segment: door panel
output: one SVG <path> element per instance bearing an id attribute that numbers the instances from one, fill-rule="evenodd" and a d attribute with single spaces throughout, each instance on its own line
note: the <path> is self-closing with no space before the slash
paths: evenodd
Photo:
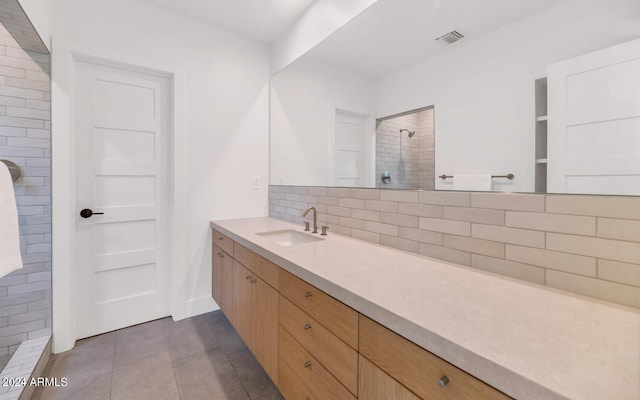
<path id="1" fill-rule="evenodd" d="M 640 195 L 640 104 L 640 39 L 555 64 L 548 68 L 549 129 L 548 134 L 548 193 L 575 193 Z"/>
<path id="2" fill-rule="evenodd" d="M 365 185 L 366 167 L 366 142 L 365 138 L 366 118 L 339 111 L 336 111 L 335 146 L 335 183 L 337 186 L 356 187 Z"/>
<path id="3" fill-rule="evenodd" d="M 158 318 L 168 315 L 168 270 L 166 251 L 167 144 L 168 125 L 169 83 L 167 78 L 121 68 L 76 60 L 76 175 L 77 179 L 76 202 L 77 213 L 85 207 L 105 214 L 84 219 L 77 214 L 77 324 L 79 338 L 90 336 Z"/>

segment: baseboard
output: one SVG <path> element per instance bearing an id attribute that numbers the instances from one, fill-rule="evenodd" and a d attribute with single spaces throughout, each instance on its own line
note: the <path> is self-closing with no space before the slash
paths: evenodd
<path id="1" fill-rule="evenodd" d="M 217 310 L 220 308 L 210 295 L 197 298 L 187 300 L 186 309 L 186 318 Z"/>

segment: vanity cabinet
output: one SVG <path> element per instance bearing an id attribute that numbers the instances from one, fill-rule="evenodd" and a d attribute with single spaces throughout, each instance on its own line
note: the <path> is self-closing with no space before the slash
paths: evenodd
<path id="1" fill-rule="evenodd" d="M 213 296 L 240 335 L 287 400 L 307 399 L 312 400 L 384 400 L 388 399 L 403 400 L 508 400 L 507 396 L 365 316 L 324 292 L 220 233 L 214 230 L 213 249 Z"/>
<path id="2" fill-rule="evenodd" d="M 359 330 L 360 346 L 360 354 L 391 377 L 422 399 L 439 400 L 507 400 L 509 397 L 408 340 L 366 317 L 360 314 Z M 374 399 L 379 397 L 368 397 Z"/>
<path id="3" fill-rule="evenodd" d="M 256 357 L 273 382 L 278 384 L 278 291 L 271 286 L 256 271 L 264 272 L 272 268 L 277 272 L 278 267 L 242 246 L 236 243 L 234 247 L 235 258 L 233 268 L 233 308 L 231 322 L 247 345 Z M 254 255 L 250 257 L 246 256 L 249 252 Z M 249 265 L 242 264 L 243 261 Z"/>
<path id="4" fill-rule="evenodd" d="M 277 384 L 278 378 L 278 320 L 279 296 L 278 291 L 264 280 L 260 272 L 273 282 L 274 269 L 277 277 L 278 267 L 272 264 L 220 233 L 213 230 L 212 285 L 212 294 L 214 299 L 239 334 L 256 357 L 272 380 Z"/>
<path id="5" fill-rule="evenodd" d="M 221 309 L 230 320 L 232 317 L 232 294 L 233 266 L 233 243 L 230 239 L 216 231 L 213 233 L 212 262 L 212 296 Z"/>

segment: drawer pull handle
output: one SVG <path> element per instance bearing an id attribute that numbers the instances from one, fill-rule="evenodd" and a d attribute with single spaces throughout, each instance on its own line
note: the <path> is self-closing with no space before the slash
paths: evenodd
<path id="1" fill-rule="evenodd" d="M 251 279 L 251 277 L 252 276 L 248 275 L 244 278 L 247 280 Z"/>
<path id="2" fill-rule="evenodd" d="M 218 237 L 218 240 L 221 241 L 223 240 L 223 237 Z"/>
<path id="3" fill-rule="evenodd" d="M 304 363 L 304 367 L 307 368 L 311 366 L 311 362 L 309 361 L 308 361 Z"/>
<path id="4" fill-rule="evenodd" d="M 443 388 L 449 383 L 449 378 L 446 376 L 444 376 L 438 380 L 438 385 Z"/>
<path id="5" fill-rule="evenodd" d="M 220 252 L 216 253 L 218 256 L 221 256 L 222 254 L 223 253 Z"/>
<path id="6" fill-rule="evenodd" d="M 305 324 L 304 327 L 305 330 L 308 330 L 312 328 L 311 324 Z"/>
<path id="7" fill-rule="evenodd" d="M 305 298 L 308 298 L 312 296 L 312 293 L 310 292 L 306 292 L 304 295 Z"/>
<path id="8" fill-rule="evenodd" d="M 255 283 L 258 281 L 256 279 L 252 279 L 251 278 L 250 283 Z"/>

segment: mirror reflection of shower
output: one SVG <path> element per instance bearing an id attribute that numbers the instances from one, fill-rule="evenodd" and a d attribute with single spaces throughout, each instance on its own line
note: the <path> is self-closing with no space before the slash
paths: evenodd
<path id="1" fill-rule="evenodd" d="M 408 137 L 411 138 L 415 135 L 415 130 L 411 131 L 407 129 L 400 129 L 400 131 L 401 135 L 403 131 L 406 131 L 408 133 Z"/>
<path id="2" fill-rule="evenodd" d="M 402 148 L 402 134 L 403 132 L 407 132 L 408 136 L 408 138 L 412 138 L 415 134 L 415 130 L 412 131 L 407 129 L 402 128 L 404 129 L 400 129 L 400 157 L 401 159 L 403 155 Z"/>
<path id="3" fill-rule="evenodd" d="M 434 115 L 434 107 L 430 106 L 378 119 L 376 123 L 376 187 L 395 188 L 405 188 L 418 187 L 430 189 L 435 187 Z M 381 179 L 383 171 L 392 178 L 385 180 Z"/>

